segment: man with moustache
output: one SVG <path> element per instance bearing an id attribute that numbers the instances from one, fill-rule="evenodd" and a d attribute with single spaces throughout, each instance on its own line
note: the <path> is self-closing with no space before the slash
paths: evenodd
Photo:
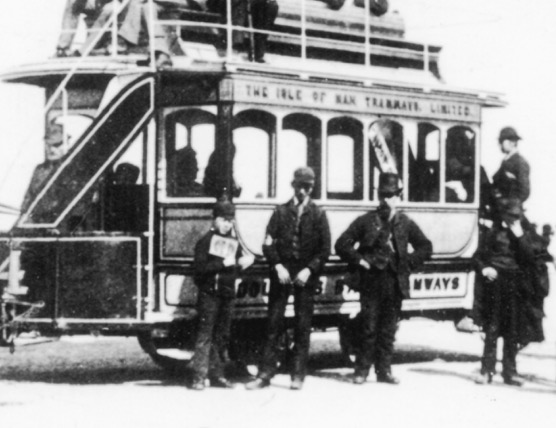
<path id="1" fill-rule="evenodd" d="M 391 374 L 391 366 L 393 348 L 402 299 L 409 297 L 409 275 L 411 270 L 420 266 L 432 254 L 432 245 L 415 222 L 397 209 L 401 195 L 400 180 L 397 174 L 389 172 L 380 174 L 378 194 L 380 204 L 376 211 L 371 211 L 357 218 L 339 238 L 335 244 L 336 253 L 352 267 L 359 271 L 359 284 L 361 308 L 360 316 L 362 329 L 360 333 L 361 343 L 357 348 L 353 383 L 358 384 L 365 384 L 371 366 L 374 362 L 378 382 L 396 384 L 400 381 Z M 412 253 L 408 252 L 409 243 L 414 248 Z"/>

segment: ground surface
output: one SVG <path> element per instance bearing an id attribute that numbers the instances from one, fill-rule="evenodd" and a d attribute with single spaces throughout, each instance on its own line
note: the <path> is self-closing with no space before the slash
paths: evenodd
<path id="1" fill-rule="evenodd" d="M 456 332 L 452 323 L 418 319 L 402 322 L 399 329 L 393 372 L 403 382 L 397 386 L 377 384 L 373 375 L 363 387 L 351 384 L 352 371 L 341 357 L 336 332 L 316 333 L 312 336 L 310 372 L 302 391 L 289 391 L 289 379 L 285 374 L 275 377 L 270 388 L 259 391 L 245 391 L 241 384 L 235 391 L 208 388 L 203 393 L 186 390 L 181 377 L 165 375 L 141 350 L 134 338 L 97 338 L 86 336 L 69 338 L 38 344 L 34 341 L 20 339 L 16 353 L 12 355 L 4 348 L 0 349 L 0 423 L 17 427 L 182 427 L 201 428 L 236 427 L 240 428 L 259 427 L 303 428 L 376 426 L 393 427 L 522 427 L 554 427 L 556 422 L 556 299 L 554 291 L 546 302 L 545 343 L 530 345 L 519 353 L 518 368 L 527 381 L 523 388 L 505 386 L 499 376 L 489 386 L 478 386 L 471 380 L 479 369 L 482 344 L 481 335 Z"/>

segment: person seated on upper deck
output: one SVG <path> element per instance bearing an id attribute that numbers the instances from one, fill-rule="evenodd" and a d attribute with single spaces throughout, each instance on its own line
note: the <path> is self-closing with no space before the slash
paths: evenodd
<path id="1" fill-rule="evenodd" d="M 140 37 L 142 29 L 148 36 L 151 25 L 149 25 L 151 13 L 148 0 L 130 0 L 119 31 L 118 45 L 125 50 L 131 47 L 140 45 Z M 184 55 L 184 53 L 179 43 L 179 36 L 175 32 L 174 26 L 156 24 L 153 31 L 154 46 L 157 68 L 172 66 L 171 55 Z M 179 20 L 183 10 L 191 10 L 202 11 L 206 10 L 206 0 L 153 0 L 153 17 L 155 21 L 160 18 L 170 20 Z"/>
<path id="2" fill-rule="evenodd" d="M 271 29 L 278 14 L 278 5 L 276 0 L 231 0 L 232 12 L 232 23 L 234 26 L 253 27 L 254 29 L 267 31 Z M 264 57 L 266 50 L 266 42 L 268 38 L 268 34 L 254 33 L 252 39 L 249 33 L 234 31 L 232 41 L 234 48 L 242 51 L 247 43 L 251 58 L 258 62 L 264 62 Z M 221 14 L 223 24 L 227 22 L 227 0 L 207 0 L 207 7 L 209 11 Z M 219 47 L 224 48 L 226 45 L 226 34 L 223 30 Z M 253 40 L 253 47 L 248 41 Z"/>
<path id="3" fill-rule="evenodd" d="M 388 11 L 389 7 L 389 0 L 369 0 L 369 8 L 371 13 L 376 16 L 382 16 Z M 365 0 L 354 0 L 354 5 L 358 7 L 365 7 Z M 330 0 L 333 2 L 335 0 Z"/>
<path id="4" fill-rule="evenodd" d="M 88 29 L 100 29 L 103 24 L 97 19 L 104 13 L 111 15 L 113 0 L 67 0 L 62 21 L 62 30 L 58 41 L 56 55 L 58 57 L 75 56 L 79 56 L 81 52 L 71 50 L 74 38 L 78 28 L 80 16 L 84 14 L 84 19 Z M 96 36 L 96 32 L 93 31 L 88 37 L 90 43 Z"/>

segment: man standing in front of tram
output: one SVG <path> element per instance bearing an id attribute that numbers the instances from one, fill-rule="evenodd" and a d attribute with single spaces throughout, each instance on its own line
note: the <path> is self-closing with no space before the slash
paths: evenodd
<path id="1" fill-rule="evenodd" d="M 359 284 L 361 308 L 361 342 L 357 352 L 353 382 L 358 385 L 365 383 L 373 362 L 378 382 L 398 384 L 399 380 L 392 375 L 391 366 L 395 337 L 402 299 L 408 297 L 410 270 L 418 267 L 432 254 L 432 245 L 416 223 L 398 209 L 401 191 L 399 176 L 389 171 L 380 174 L 378 190 L 379 206 L 376 211 L 369 212 L 357 218 L 339 238 L 335 244 L 336 253 L 345 261 L 359 271 L 360 284 Z M 409 253 L 409 244 L 413 247 L 413 252 Z"/>
<path id="2" fill-rule="evenodd" d="M 315 288 L 319 281 L 319 276 L 330 253 L 330 233 L 328 221 L 325 212 L 316 205 L 310 198 L 315 182 L 315 173 L 310 167 L 303 167 L 295 170 L 292 185 L 295 196 L 287 203 L 277 207 L 270 220 L 267 228 L 263 251 L 269 262 L 271 282 L 269 295 L 268 324 L 267 338 L 257 379 L 245 385 L 250 390 L 265 388 L 270 385 L 270 381 L 276 372 L 278 363 L 280 336 L 283 332 L 286 306 L 290 295 L 294 294 L 295 325 L 294 352 L 291 370 L 291 390 L 302 390 L 307 368 L 310 342 L 311 322 L 313 313 Z"/>

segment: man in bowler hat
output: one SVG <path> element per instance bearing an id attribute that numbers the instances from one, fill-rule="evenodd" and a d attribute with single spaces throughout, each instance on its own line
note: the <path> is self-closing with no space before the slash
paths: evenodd
<path id="1" fill-rule="evenodd" d="M 325 263 L 330 253 L 330 233 L 326 214 L 309 198 L 315 183 L 315 172 L 307 166 L 295 170 L 292 185 L 295 196 L 287 203 L 277 207 L 270 220 L 267 228 L 263 251 L 269 263 L 271 283 L 269 297 L 268 322 L 268 334 L 257 379 L 247 384 L 246 389 L 260 389 L 268 386 L 277 369 L 279 354 L 279 346 L 280 336 L 283 332 L 285 311 L 289 296 L 294 295 L 295 327 L 293 363 L 291 369 L 291 390 L 298 390 L 302 388 L 305 377 L 309 351 L 311 326 L 314 302 L 314 292 Z"/>
<path id="2" fill-rule="evenodd" d="M 505 127 L 500 131 L 499 138 L 500 149 L 504 155 L 504 157 L 500 167 L 493 177 L 493 186 L 495 199 L 502 198 L 516 198 L 523 204 L 528 198 L 530 194 L 530 178 L 529 180 L 530 168 L 528 163 L 525 159 L 518 151 L 518 143 L 521 138 L 513 127 Z"/>
<path id="3" fill-rule="evenodd" d="M 409 297 L 409 275 L 411 270 L 420 266 L 432 254 L 432 245 L 415 222 L 397 208 L 400 201 L 401 190 L 398 174 L 388 172 L 380 174 L 378 191 L 379 207 L 357 218 L 339 238 L 335 244 L 336 253 L 353 268 L 359 270 L 360 284 L 359 284 L 361 308 L 361 342 L 357 349 L 353 382 L 357 384 L 365 383 L 373 362 L 378 382 L 396 384 L 400 382 L 391 374 L 391 364 L 395 337 L 402 299 Z M 412 254 L 408 252 L 409 243 L 413 248 Z"/>

